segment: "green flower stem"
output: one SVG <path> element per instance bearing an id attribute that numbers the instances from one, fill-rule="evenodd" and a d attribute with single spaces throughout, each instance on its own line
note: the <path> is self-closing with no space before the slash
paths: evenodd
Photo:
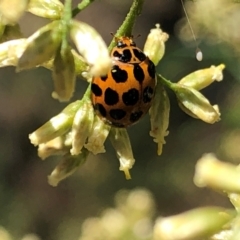
<path id="1" fill-rule="evenodd" d="M 91 90 L 91 84 L 89 84 L 87 90 L 86 90 L 82 99 L 84 101 L 88 100 L 90 98 Z"/>
<path id="2" fill-rule="evenodd" d="M 128 14 L 127 15 L 124 21 L 114 36 L 116 37 L 125 36 L 132 36 L 132 30 L 136 20 L 136 17 L 141 13 L 144 0 L 134 0 Z M 113 50 L 112 49 L 115 45 L 116 44 L 115 39 L 113 39 L 109 46 L 109 51 Z"/>
<path id="3" fill-rule="evenodd" d="M 121 35 L 131 36 L 132 29 L 134 25 L 136 18 L 141 12 L 144 1 L 145 0 L 134 0 L 132 5 L 124 21 L 121 26 L 118 30 L 115 36 L 123 36 Z M 86 7 L 92 2 L 95 0 L 83 0 L 78 6 L 77 8 L 73 10 L 72 15 L 73 16 L 74 16 Z M 90 83 L 89 86 L 85 93 L 83 98 L 89 98 L 90 96 Z M 115 44 L 115 41 L 113 40 L 110 45 L 109 48 L 109 50 L 111 50 Z M 65 1 L 69 1 L 71 0 L 67 0 Z"/>
<path id="4" fill-rule="evenodd" d="M 74 17 L 80 12 L 93 2 L 95 1 L 93 0 L 82 0 L 82 2 L 78 4 L 78 6 L 74 9 L 72 11 L 72 17 Z"/>
<path id="5" fill-rule="evenodd" d="M 174 90 L 174 83 L 173 83 L 169 80 L 168 80 L 161 75 L 159 74 L 157 74 L 157 78 L 160 82 L 161 81 L 162 84 L 167 87 L 171 89 L 172 90 Z"/>
<path id="6" fill-rule="evenodd" d="M 131 36 L 132 30 L 133 27 L 137 16 L 141 13 L 144 0 L 134 0 L 132 5 L 124 21 L 121 26 L 118 30 L 115 36 L 116 37 L 124 35 L 127 36 Z M 82 8 L 84 5 L 85 7 L 95 0 L 83 0 L 78 6 L 82 4 Z M 113 48 L 115 44 L 115 40 L 113 39 L 109 46 L 109 52 Z M 90 93 L 90 84 L 88 88 L 84 96 L 84 98 L 87 93 L 88 90 Z M 77 11 L 76 9 L 73 11 Z M 74 16 L 74 12 L 72 15 Z"/>
<path id="7" fill-rule="evenodd" d="M 61 51 L 64 52 L 68 46 L 68 39 L 67 39 L 69 28 L 69 24 L 71 20 L 72 16 L 71 8 L 72 6 L 72 0 L 65 0 L 64 9 L 62 20 L 63 31 L 62 36 L 62 40 Z"/>

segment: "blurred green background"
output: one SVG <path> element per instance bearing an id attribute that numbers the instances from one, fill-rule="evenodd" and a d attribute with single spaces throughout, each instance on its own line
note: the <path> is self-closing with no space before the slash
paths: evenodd
<path id="1" fill-rule="evenodd" d="M 151 192 L 155 200 L 156 206 L 155 216 L 166 216 L 178 213 L 198 206 L 215 205 L 229 207 L 231 206 L 227 198 L 209 189 L 198 189 L 192 181 L 196 162 L 204 153 L 213 152 L 221 159 L 235 163 L 239 163 L 240 121 L 240 112 L 239 55 L 235 48 L 221 40 L 212 44 L 202 39 L 200 46 L 204 56 L 202 63 L 195 60 L 195 44 L 182 43 L 177 36 L 176 23 L 184 16 L 181 2 L 176 0 L 146 0 L 142 13 L 139 17 L 134 30 L 134 35 L 142 35 L 136 39 L 138 47 L 142 48 L 148 33 L 155 23 L 160 23 L 163 30 L 170 34 L 170 38 L 166 45 L 166 53 L 156 70 L 169 80 L 176 82 L 189 73 L 199 69 L 205 68 L 222 63 L 227 64 L 224 73 L 224 81 L 213 84 L 202 92 L 214 104 L 219 104 L 221 112 L 221 121 L 213 125 L 209 125 L 188 116 L 179 109 L 174 94 L 169 92 L 171 104 L 169 134 L 161 156 L 157 156 L 157 147 L 149 135 L 150 128 L 149 117 L 145 117 L 142 121 L 128 129 L 136 162 L 131 172 L 132 180 L 125 180 L 124 174 L 118 170 L 119 164 L 116 155 L 109 142 L 106 143 L 106 153 L 95 156 L 91 155 L 85 165 L 72 176 L 62 182 L 55 188 L 48 185 L 47 177 L 58 162 L 59 158 L 50 158 L 43 162 L 37 157 L 37 149 L 32 146 L 27 135 L 32 132 L 67 106 L 51 98 L 53 87 L 50 71 L 43 68 L 15 73 L 15 69 L 11 67 L 0 69 L 0 225 L 7 229 L 12 235 L 14 239 L 21 239 L 26 233 L 34 233 L 44 240 L 78 239 L 81 234 L 81 225 L 88 217 L 97 216 L 107 207 L 114 207 L 114 196 L 119 190 L 124 189 L 146 188 Z M 96 1 L 76 17 L 88 23 L 98 30 L 108 44 L 112 37 L 110 33 L 116 31 L 125 17 L 131 3 L 127 0 L 121 1 L 102 0 Z M 27 13 L 21 20 L 21 28 L 25 35 L 29 36 L 47 21 Z M 81 98 L 87 86 L 85 82 L 78 79 L 73 101 Z"/>

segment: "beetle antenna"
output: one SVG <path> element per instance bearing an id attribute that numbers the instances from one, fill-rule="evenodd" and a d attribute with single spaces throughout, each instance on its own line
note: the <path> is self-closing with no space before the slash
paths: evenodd
<path id="1" fill-rule="evenodd" d="M 195 34 L 194 32 L 190 21 L 185 7 L 183 1 L 184 0 L 181 0 L 181 2 L 185 15 L 187 19 L 188 24 L 190 28 L 193 38 L 196 44 L 196 58 L 198 61 L 202 61 L 203 55 L 201 50 L 198 45 Z"/>

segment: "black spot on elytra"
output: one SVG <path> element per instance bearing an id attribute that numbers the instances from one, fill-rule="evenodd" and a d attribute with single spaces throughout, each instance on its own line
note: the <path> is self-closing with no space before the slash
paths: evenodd
<path id="1" fill-rule="evenodd" d="M 112 118 L 115 120 L 120 120 L 126 116 L 126 111 L 125 111 L 121 109 L 111 109 L 109 112 L 109 114 L 111 117 Z"/>
<path id="2" fill-rule="evenodd" d="M 114 105 L 119 101 L 119 97 L 118 93 L 110 88 L 107 88 L 104 95 L 104 100 L 106 104 L 112 106 L 110 105 Z"/>
<path id="3" fill-rule="evenodd" d="M 97 84 L 93 83 L 92 82 L 91 89 L 92 93 L 96 96 L 98 96 L 98 97 L 102 95 L 102 90 Z"/>
<path id="4" fill-rule="evenodd" d="M 145 76 L 144 73 L 143 69 L 137 64 L 135 64 L 134 67 L 133 71 L 135 79 L 140 83 L 142 83 L 144 79 Z"/>
<path id="5" fill-rule="evenodd" d="M 131 51 L 128 49 L 124 49 L 126 50 L 123 50 L 122 58 L 119 60 L 125 63 L 128 62 L 130 62 L 132 57 Z"/>
<path id="6" fill-rule="evenodd" d="M 134 49 L 133 50 L 134 54 L 137 59 L 142 62 L 143 61 L 146 59 L 146 55 L 141 51 L 136 48 Z"/>
<path id="7" fill-rule="evenodd" d="M 130 61 L 132 57 L 131 51 L 128 49 L 124 49 L 122 53 L 119 53 L 116 49 L 113 53 L 113 56 L 119 61 L 125 63 L 130 62 Z"/>
<path id="8" fill-rule="evenodd" d="M 122 54 L 120 54 L 116 49 L 112 54 L 114 55 L 112 56 L 119 60 L 121 58 Z"/>
<path id="9" fill-rule="evenodd" d="M 148 70 L 149 75 L 151 78 L 155 78 L 155 67 L 152 61 L 150 60 L 149 59 Z"/>
<path id="10" fill-rule="evenodd" d="M 97 104 L 94 105 L 94 109 L 98 111 L 101 115 L 101 116 L 106 117 L 107 114 L 106 110 L 102 104 L 97 103 Z"/>
<path id="11" fill-rule="evenodd" d="M 154 92 L 153 88 L 152 88 L 148 86 L 144 88 L 143 93 L 143 102 L 146 103 L 150 102 L 152 100 L 154 93 Z"/>
<path id="12" fill-rule="evenodd" d="M 108 76 L 106 75 L 107 76 L 102 76 L 100 77 L 102 81 L 106 81 Z"/>
<path id="13" fill-rule="evenodd" d="M 133 122 L 135 122 L 139 120 L 143 114 L 143 112 L 141 111 L 137 111 L 139 112 L 131 113 L 130 117 L 130 121 Z"/>
<path id="14" fill-rule="evenodd" d="M 112 77 L 115 81 L 117 83 L 122 83 L 126 82 L 128 78 L 128 74 L 127 71 L 120 69 L 118 65 L 114 65 L 111 72 L 112 76 Z"/>
<path id="15" fill-rule="evenodd" d="M 128 106 L 135 105 L 139 100 L 139 93 L 137 89 L 133 88 L 128 91 L 123 93 L 122 95 L 122 99 L 125 105 Z"/>

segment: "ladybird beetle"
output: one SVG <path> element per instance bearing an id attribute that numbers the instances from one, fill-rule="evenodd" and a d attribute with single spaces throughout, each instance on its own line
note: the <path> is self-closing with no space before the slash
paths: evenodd
<path id="1" fill-rule="evenodd" d="M 111 57 L 113 60 L 113 66 L 106 76 L 98 77 L 93 78 L 91 86 L 91 98 L 93 106 L 97 114 L 112 126 L 119 127 L 126 127 L 135 123 L 148 112 L 154 96 L 156 84 L 156 78 L 155 67 L 153 63 L 136 45 L 132 38 L 128 37 L 116 38 L 117 45 L 113 49 L 111 53 Z"/>

